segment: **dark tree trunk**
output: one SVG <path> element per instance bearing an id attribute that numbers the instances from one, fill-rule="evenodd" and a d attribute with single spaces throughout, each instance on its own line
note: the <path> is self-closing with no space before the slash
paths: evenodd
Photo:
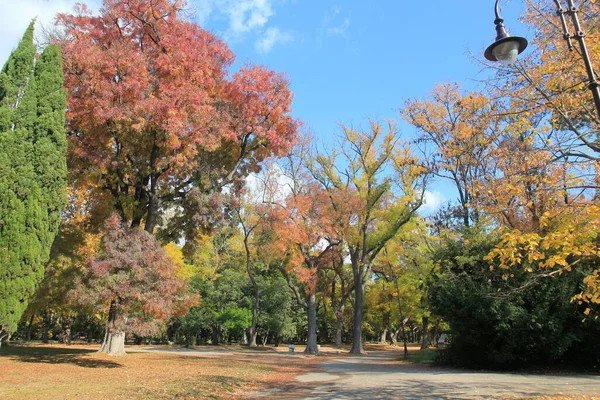
<path id="1" fill-rule="evenodd" d="M 408 356 L 407 339 L 407 335 L 404 321 L 402 321 L 402 333 L 403 337 L 404 353 L 404 357 L 406 357 Z"/>
<path id="2" fill-rule="evenodd" d="M 439 327 L 438 323 L 435 323 L 433 331 L 431 336 L 430 337 L 430 343 L 434 343 L 435 347 L 439 346 L 438 345 L 438 340 Z"/>
<path id="3" fill-rule="evenodd" d="M 144 229 L 149 233 L 153 233 L 158 221 L 159 204 L 159 200 L 158 196 L 155 192 L 157 188 L 154 188 L 155 184 L 153 178 L 153 186 L 152 191 L 149 195 L 148 209 Z"/>
<path id="4" fill-rule="evenodd" d="M 42 329 L 42 335 L 41 339 L 42 343 L 46 344 L 49 343 L 49 330 L 51 322 L 51 315 L 52 314 L 47 311 L 45 311 L 43 316 Z"/>
<path id="5" fill-rule="evenodd" d="M 244 226 L 245 234 L 244 239 L 244 243 L 246 259 L 246 270 L 254 290 L 254 298 L 252 312 L 252 324 L 250 330 L 250 339 L 248 343 L 248 347 L 256 347 L 257 328 L 259 304 L 260 298 L 260 292 L 258 284 L 255 279 L 254 272 L 251 265 L 251 254 L 248 240 L 249 238 L 249 232 L 246 231 L 245 224 Z"/>
<path id="6" fill-rule="evenodd" d="M 336 311 L 336 329 L 335 344 L 338 348 L 342 346 L 343 324 L 343 314 L 345 306 L 343 303 Z"/>
<path id="7" fill-rule="evenodd" d="M 217 345 L 219 344 L 220 334 L 219 326 L 215 325 L 212 330 L 212 335 L 211 339 L 212 345 Z"/>
<path id="8" fill-rule="evenodd" d="M 260 296 L 260 292 L 257 284 L 253 278 L 252 280 L 254 288 L 254 299 L 252 313 L 252 324 L 250 328 L 248 347 L 257 347 L 257 329 L 258 315 Z"/>
<path id="9" fill-rule="evenodd" d="M 422 335 L 421 350 L 429 348 L 428 332 L 429 318 L 423 315 L 422 319 L 423 329 Z"/>
<path id="10" fill-rule="evenodd" d="M 29 321 L 26 334 L 26 339 L 27 341 L 31 341 L 33 328 L 33 325 L 35 314 L 36 313 L 32 314 L 29 320 Z"/>
<path id="11" fill-rule="evenodd" d="M 148 201 L 147 213 L 144 230 L 152 235 L 158 222 L 158 215 L 160 207 L 160 200 L 158 194 L 158 182 L 162 173 L 157 170 L 157 163 L 159 156 L 159 149 L 156 142 L 156 132 L 154 132 L 154 141 L 150 156 L 150 167 L 153 171 L 149 177 L 150 191 L 147 193 Z"/>
<path id="12" fill-rule="evenodd" d="M 94 337 L 94 333 L 92 329 L 90 327 L 87 332 L 86 339 L 87 339 L 87 343 L 91 343 L 93 342 L 95 338 Z"/>
<path id="13" fill-rule="evenodd" d="M 317 335 L 317 326 L 316 303 L 316 295 L 313 293 L 306 296 L 303 296 L 297 286 L 292 281 L 290 276 L 282 265 L 280 265 L 279 269 L 285 278 L 290 289 L 294 295 L 298 304 L 304 308 L 307 312 L 308 320 L 307 345 L 304 353 L 313 354 L 318 354 Z"/>
<path id="14" fill-rule="evenodd" d="M 99 351 L 111 355 L 125 355 L 125 333 L 120 325 L 123 321 L 118 308 L 118 304 L 116 300 L 112 300 L 109 309 L 109 316 L 106 328 L 104 339 Z"/>
<path id="15" fill-rule="evenodd" d="M 307 342 L 306 348 L 304 352 L 308 354 L 318 354 L 317 335 L 317 326 L 316 303 L 316 296 L 313 292 L 307 296 L 308 327 Z"/>
<path id="16" fill-rule="evenodd" d="M 357 354 L 361 354 L 365 352 L 362 345 L 362 330 L 363 308 L 363 299 L 364 289 L 362 276 L 355 274 L 355 280 L 354 291 L 355 297 L 354 307 L 353 330 L 353 338 L 352 347 L 349 353 Z"/>

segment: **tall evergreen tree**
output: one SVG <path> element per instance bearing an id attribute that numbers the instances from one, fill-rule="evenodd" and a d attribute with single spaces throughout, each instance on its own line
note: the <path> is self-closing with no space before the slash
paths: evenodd
<path id="1" fill-rule="evenodd" d="M 24 96 L 26 86 L 33 76 L 34 64 L 34 59 L 36 50 L 33 41 L 33 29 L 34 21 L 29 26 L 18 46 L 12 53 L 0 72 L 0 132 L 14 131 L 16 121 L 15 114 L 24 115 L 24 108 L 21 101 Z M 27 105 L 32 106 L 30 101 Z"/>
<path id="2" fill-rule="evenodd" d="M 36 117 L 30 130 L 35 148 L 34 168 L 43 193 L 43 200 L 48 216 L 49 229 L 45 241 L 45 248 L 48 253 L 57 233 L 62 211 L 66 202 L 67 174 L 66 156 L 67 144 L 65 130 L 66 92 L 63 88 L 63 74 L 60 48 L 54 44 L 46 47 L 36 63 L 35 76 Z"/>
<path id="3" fill-rule="evenodd" d="M 61 210 L 64 205 L 66 186 L 66 141 L 64 129 L 66 98 L 62 85 L 62 70 L 60 52 L 55 46 L 49 46 L 40 57 L 39 62 L 35 66 L 35 47 L 33 43 L 33 21 L 24 34 L 23 38 L 2 69 L 0 76 L 0 340 L 14 330 L 39 280 L 43 277 L 44 267 L 59 224 Z"/>

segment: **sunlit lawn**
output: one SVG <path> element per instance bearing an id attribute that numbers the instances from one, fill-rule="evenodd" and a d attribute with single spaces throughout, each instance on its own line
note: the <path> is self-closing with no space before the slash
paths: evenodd
<path id="1" fill-rule="evenodd" d="M 0 399 L 72 399 L 91 399 L 170 398 L 193 399 L 228 398 L 237 397 L 247 392 L 281 385 L 293 380 L 294 376 L 310 369 L 319 360 L 299 355 L 289 356 L 279 354 L 235 353 L 209 357 L 164 353 L 137 353 L 130 349 L 127 356 L 107 356 L 96 352 L 97 346 L 86 346 L 31 345 L 0 347 Z"/>
<path id="2" fill-rule="evenodd" d="M 404 358 L 404 357 L 399 358 L 399 361 L 409 362 L 417 364 L 433 364 L 438 350 L 434 348 L 430 348 L 421 350 L 421 349 L 417 347 L 412 347 L 414 348 L 409 348 L 408 357 Z"/>

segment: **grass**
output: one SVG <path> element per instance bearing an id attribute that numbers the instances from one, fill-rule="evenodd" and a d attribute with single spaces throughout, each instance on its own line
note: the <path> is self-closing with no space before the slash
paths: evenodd
<path id="1" fill-rule="evenodd" d="M 404 358 L 404 357 L 399 358 L 399 362 L 400 361 L 408 362 L 416 364 L 433 364 L 438 350 L 433 348 L 430 348 L 422 350 L 417 348 L 412 348 L 414 349 L 409 349 L 408 357 Z"/>
<path id="2" fill-rule="evenodd" d="M 261 355 L 230 352 L 216 356 L 183 355 L 179 353 L 142 353 L 130 348 L 127 356 L 109 356 L 95 352 L 98 346 L 24 345 L 0 347 L 0 399 L 30 399 L 34 398 L 59 399 L 212 399 L 235 398 L 249 391 L 265 389 L 290 382 L 298 374 L 308 371 L 318 362 L 314 357 L 294 356 L 282 360 L 283 355 L 275 353 Z"/>

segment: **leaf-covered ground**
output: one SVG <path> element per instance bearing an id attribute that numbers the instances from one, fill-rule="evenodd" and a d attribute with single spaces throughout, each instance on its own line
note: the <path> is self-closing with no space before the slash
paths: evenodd
<path id="1" fill-rule="evenodd" d="M 262 390 L 293 381 L 295 376 L 309 370 L 323 359 L 299 354 L 287 356 L 273 351 L 255 351 L 221 348 L 222 353 L 216 354 L 208 349 L 206 355 L 179 353 L 146 353 L 130 348 L 127 356 L 109 356 L 95 352 L 98 346 L 21 345 L 0 348 L 0 399 L 129 399 L 133 398 L 156 399 L 172 398 L 189 399 L 217 399 L 238 397 L 250 391 Z"/>

